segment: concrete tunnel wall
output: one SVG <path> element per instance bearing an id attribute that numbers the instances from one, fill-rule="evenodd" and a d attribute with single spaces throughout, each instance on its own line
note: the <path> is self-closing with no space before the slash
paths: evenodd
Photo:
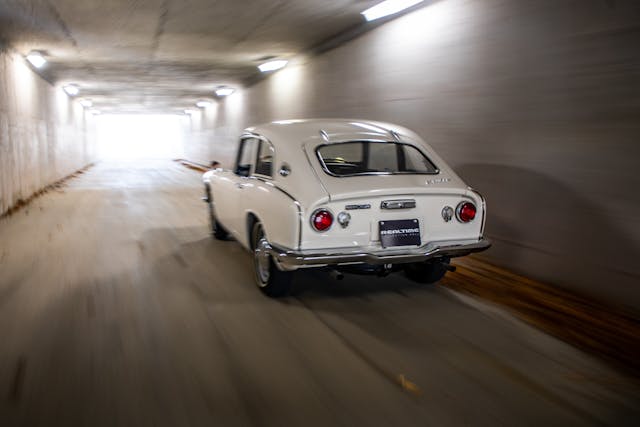
<path id="1" fill-rule="evenodd" d="M 20 55 L 5 50 L 0 52 L 0 216 L 21 200 L 26 199 L 39 190 L 87 165 L 93 161 L 95 152 L 89 116 L 78 103 L 73 101 L 59 88 L 55 88 L 35 74 Z"/>
<path id="2" fill-rule="evenodd" d="M 490 261 L 530 277 L 611 302 L 640 310 L 640 268 L 636 258 L 640 253 L 640 178 L 636 164 L 640 156 L 640 3 L 632 1 L 566 1 L 442 0 L 392 21 L 344 45 L 317 56 L 300 58 L 260 83 L 235 93 L 194 118 L 185 148 L 186 157 L 203 163 L 215 158 L 230 166 L 242 127 L 273 120 L 312 117 L 352 117 L 390 121 L 412 128 L 424 137 L 468 183 L 482 192 L 488 200 L 487 234 L 494 242 L 494 247 L 482 256 Z"/>

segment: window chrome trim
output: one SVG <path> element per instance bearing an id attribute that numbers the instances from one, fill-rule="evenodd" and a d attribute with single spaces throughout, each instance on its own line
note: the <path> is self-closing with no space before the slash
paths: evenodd
<path id="1" fill-rule="evenodd" d="M 314 150 L 321 167 L 326 174 L 338 178 L 344 178 L 366 176 L 379 176 L 402 175 L 439 175 L 440 170 L 434 162 L 417 146 L 409 143 L 376 139 L 357 139 L 358 140 L 335 141 L 337 142 L 326 143 L 316 146 Z M 370 172 L 342 175 L 335 174 L 329 171 L 319 151 L 323 147 L 328 146 L 352 143 L 360 143 L 387 143 L 397 145 L 403 145 L 411 147 L 415 149 L 435 167 L 434 172 Z"/>

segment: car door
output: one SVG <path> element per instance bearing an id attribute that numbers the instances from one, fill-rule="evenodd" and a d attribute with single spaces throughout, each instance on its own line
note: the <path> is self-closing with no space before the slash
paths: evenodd
<path id="1" fill-rule="evenodd" d="M 241 139 L 238 152 L 233 170 L 229 175 L 229 179 L 223 181 L 221 191 L 215 195 L 215 209 L 221 223 L 237 238 L 244 232 L 243 228 L 245 221 L 242 202 L 245 187 L 250 183 L 249 178 L 253 173 L 259 140 L 252 136 L 248 136 Z"/>

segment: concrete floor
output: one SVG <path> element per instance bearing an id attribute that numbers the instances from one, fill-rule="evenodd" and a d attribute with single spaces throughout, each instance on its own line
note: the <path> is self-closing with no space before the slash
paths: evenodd
<path id="1" fill-rule="evenodd" d="M 338 283 L 322 272 L 304 272 L 295 277 L 296 295 L 279 301 L 266 298 L 253 285 L 251 258 L 235 241 L 219 242 L 209 237 L 198 173 L 169 162 L 151 161 L 140 164 L 99 164 L 58 192 L 48 193 L 0 224 L 0 425 L 51 426 L 316 425 L 635 425 L 640 419 L 640 388 L 638 384 L 565 344 L 536 331 L 491 306 L 465 298 L 437 286 L 417 286 L 399 274 L 382 279 L 352 275 Z"/>

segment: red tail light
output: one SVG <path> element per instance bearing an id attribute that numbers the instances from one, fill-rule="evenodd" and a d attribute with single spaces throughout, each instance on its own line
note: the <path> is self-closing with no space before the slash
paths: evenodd
<path id="1" fill-rule="evenodd" d="M 459 221 L 465 223 L 472 221 L 476 215 L 476 208 L 474 204 L 469 202 L 461 202 L 458 206 L 456 210 L 456 216 Z"/>
<path id="2" fill-rule="evenodd" d="M 328 210 L 324 209 L 319 209 L 314 212 L 311 217 L 311 223 L 314 229 L 320 232 L 328 230 L 331 226 L 333 222 L 333 215 Z"/>

